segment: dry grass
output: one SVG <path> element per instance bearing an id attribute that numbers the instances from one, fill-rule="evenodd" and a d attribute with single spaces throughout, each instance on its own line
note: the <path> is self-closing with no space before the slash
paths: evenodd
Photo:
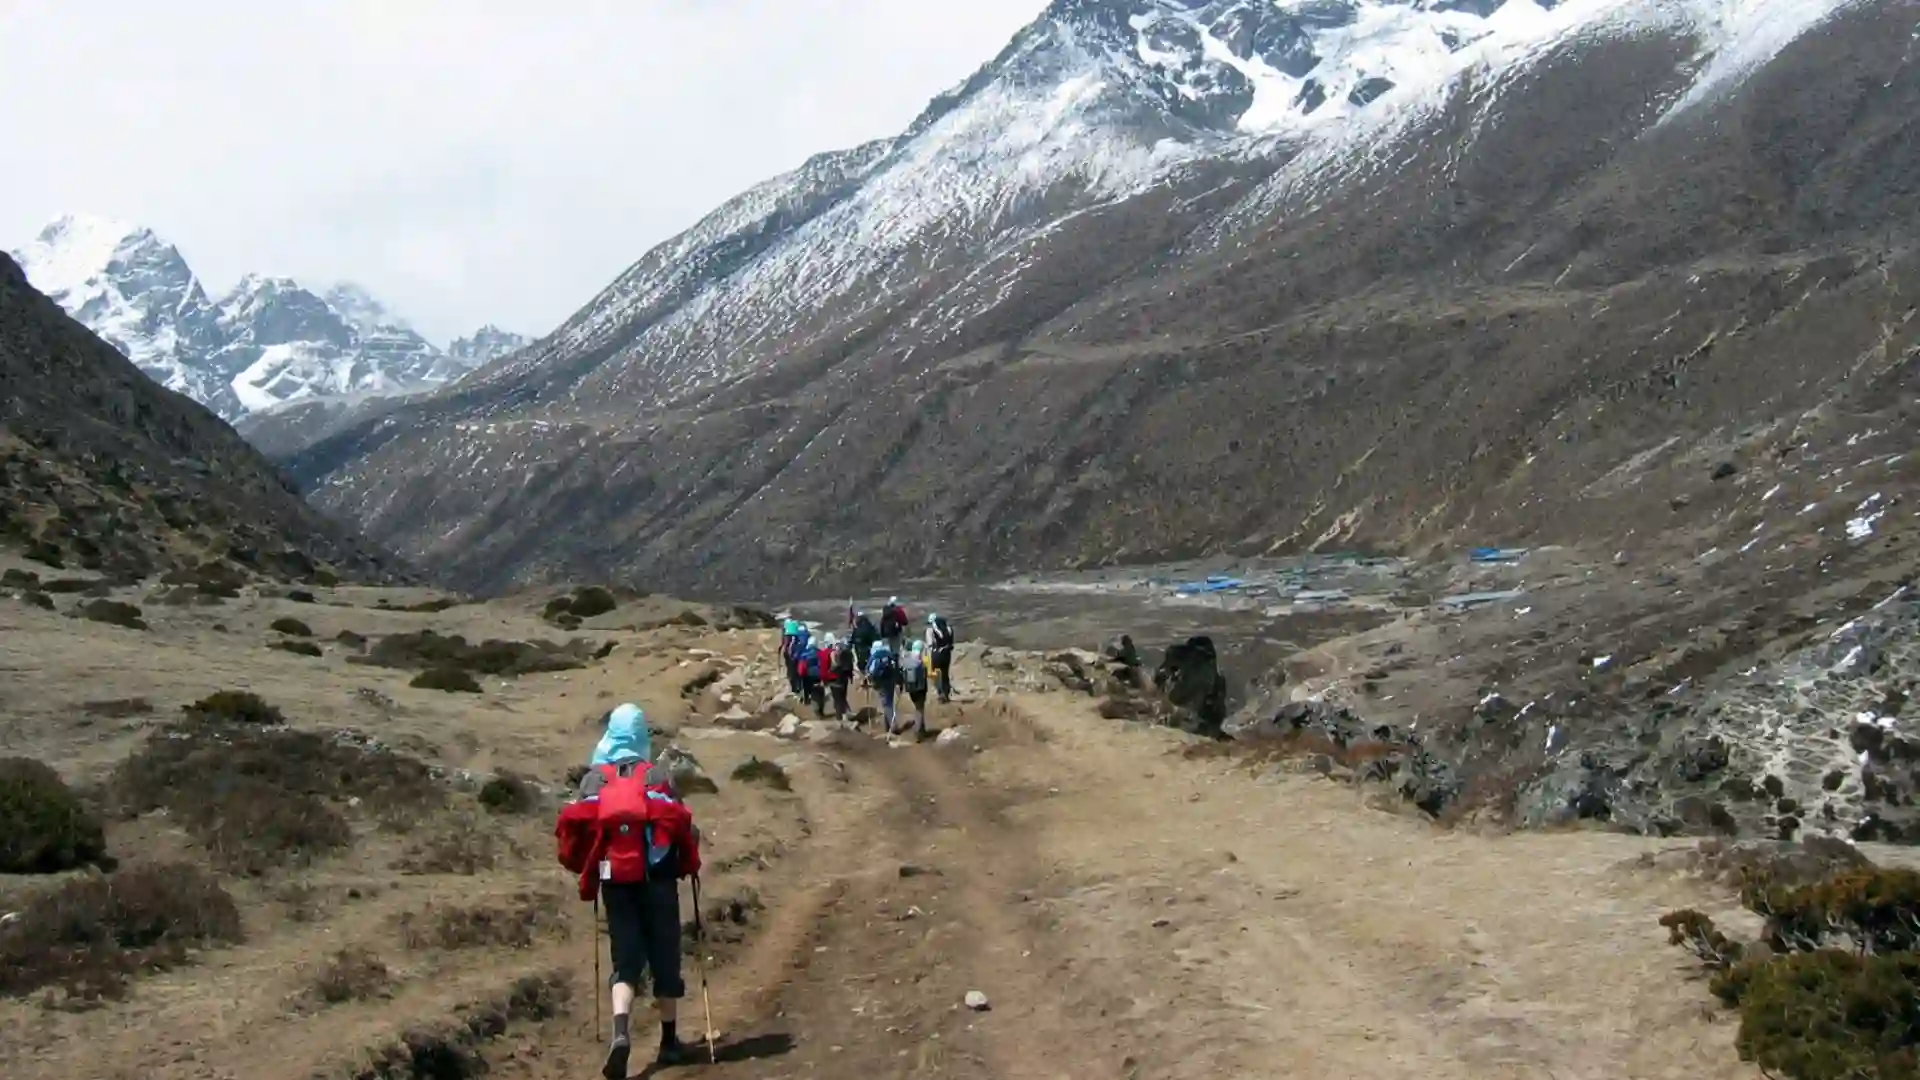
<path id="1" fill-rule="evenodd" d="M 543 936 L 565 937 L 567 928 L 557 900 L 550 894 L 521 893 L 510 898 L 459 905 L 431 905 L 419 911 L 403 913 L 396 922 L 401 945 L 408 950 L 431 948 L 449 950 L 477 948 L 528 948 Z"/>
<path id="2" fill-rule="evenodd" d="M 425 835 L 416 840 L 394 864 L 393 869 L 407 875 L 436 874 L 471 876 L 495 869 L 505 860 L 522 858 L 524 853 L 507 837 L 502 834 L 498 824 L 471 814 L 462 813 L 442 819 Z"/>

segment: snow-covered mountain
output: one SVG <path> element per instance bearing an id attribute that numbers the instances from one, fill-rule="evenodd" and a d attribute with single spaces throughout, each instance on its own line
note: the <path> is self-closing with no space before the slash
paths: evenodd
<path id="1" fill-rule="evenodd" d="M 1583 518 L 1582 484 L 1676 431 L 1743 430 L 1792 405 L 1813 408 L 1838 362 L 1806 375 L 1807 347 L 1774 301 L 1835 289 L 1834 356 L 1884 351 L 1883 312 L 1907 309 L 1896 273 L 1869 281 L 1819 262 L 1838 250 L 1898 261 L 1920 215 L 1910 178 L 1920 169 L 1920 93 L 1910 0 L 1055 0 L 996 56 L 891 138 L 821 155 L 740 195 L 642 257 L 553 333 L 463 379 L 458 392 L 414 400 L 337 431 L 292 464 L 325 504 L 362 520 L 375 536 L 484 585 L 553 574 L 647 573 L 666 586 L 734 589 L 854 576 L 874 557 L 899 574 L 1322 544 L 1402 544 L 1524 508 L 1533 529 L 1611 528 L 1625 517 Z M 1695 411 L 1676 418 L 1638 399 L 1663 394 Z M 1562 474 L 1535 495 L 1502 486 L 1529 477 Z M 1610 421 L 1599 434 L 1568 426 L 1603 409 Z"/>
<path id="2" fill-rule="evenodd" d="M 482 327 L 471 336 L 456 339 L 448 346 L 447 355 L 470 369 L 479 368 L 497 359 L 522 349 L 529 343 L 529 338 L 489 324 Z"/>
<path id="3" fill-rule="evenodd" d="M 101 218 L 73 215 L 54 221 L 14 257 L 35 285 L 158 382 L 202 402 L 229 421 L 312 397 L 385 395 L 414 392 L 448 383 L 478 366 L 474 360 L 435 347 L 363 289 L 343 282 L 319 294 L 290 279 L 248 274 L 224 295 L 212 300 L 177 248 L 145 228 Z"/>

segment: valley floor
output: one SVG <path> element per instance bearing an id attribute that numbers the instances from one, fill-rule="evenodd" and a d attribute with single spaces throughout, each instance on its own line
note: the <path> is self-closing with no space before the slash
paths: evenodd
<path id="1" fill-rule="evenodd" d="M 688 682 L 711 669 L 770 676 L 774 634 L 677 626 L 580 632 L 618 645 L 600 665 L 487 684 L 479 698 L 407 688 L 406 673 L 265 649 L 266 623 L 291 613 L 311 621 L 317 637 L 427 627 L 478 635 L 540 636 L 533 599 L 413 615 L 373 609 L 370 593 L 342 589 L 313 606 L 250 597 L 224 608 L 154 614 L 151 632 L 104 627 L 0 600 L 0 702 L 17 718 L 0 752 L 46 757 L 78 784 L 98 780 L 156 719 L 80 723 L 84 700 L 148 696 L 163 715 L 213 689 L 247 686 L 283 706 L 296 726 L 354 728 L 456 771 L 521 770 L 553 785 L 590 750 L 599 713 L 632 698 L 718 781 L 719 792 L 691 798 L 707 838 L 709 902 L 738 900 L 739 919 L 718 924 L 709 977 L 723 1062 L 678 1071 L 715 1077 L 1221 1078 L 1751 1077 L 1732 1049 L 1735 1020 L 1714 1011 L 1688 957 L 1667 945 L 1657 917 L 1682 905 L 1724 914 L 1733 898 L 1652 856 L 1692 844 L 1584 831 L 1498 835 L 1440 829 L 1309 774 L 1250 766 L 1179 735 L 1099 719 L 1090 699 L 1062 694 L 972 694 L 962 667 L 960 702 L 933 715 L 936 726 L 965 729 L 951 744 L 891 747 L 862 733 L 820 730 L 817 742 L 712 726 Z M 12 1078 L 440 1076 L 430 1061 L 369 1072 L 370 1050 L 504 993 L 518 977 L 559 971 L 572 1005 L 555 1019 L 514 1022 L 482 1049 L 491 1076 L 524 1079 L 597 1076 L 602 1046 L 593 1029 L 590 911 L 549 856 L 545 809 L 520 819 L 477 818 L 514 848 L 493 870 L 473 875 L 407 873 L 407 838 L 363 828 L 349 853 L 232 885 L 247 920 L 248 943 L 202 954 L 196 964 L 137 980 L 125 1002 L 69 1013 L 30 998 L 0 1001 L 0 1073 Z M 422 948 L 395 930 L 407 912 L 551 898 L 560 918 L 524 947 Z M 395 978 L 389 996 L 322 1007 L 305 992 L 326 956 L 350 944 L 381 954 Z M 126 861 L 194 855 L 186 834 L 152 816 L 111 826 L 109 840 Z M 733 767 L 752 756 L 783 762 L 792 791 L 731 780 Z M 688 1034 L 701 1029 L 698 978 L 689 964 Z M 40 884 L 0 878 L 0 907 Z M 991 999 L 989 1012 L 961 1004 L 974 989 Z"/>

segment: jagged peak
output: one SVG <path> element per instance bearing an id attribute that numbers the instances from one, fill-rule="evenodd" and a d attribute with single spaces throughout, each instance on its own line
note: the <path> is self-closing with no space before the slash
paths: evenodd
<path id="1" fill-rule="evenodd" d="M 68 213 L 46 225 L 19 254 L 20 264 L 38 289 L 50 295 L 66 293 L 82 287 L 103 273 L 124 251 L 143 245 L 162 245 L 152 229 L 115 218 L 85 213 Z"/>

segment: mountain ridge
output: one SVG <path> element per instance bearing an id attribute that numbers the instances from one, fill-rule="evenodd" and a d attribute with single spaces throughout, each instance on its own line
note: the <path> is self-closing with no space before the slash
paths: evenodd
<path id="1" fill-rule="evenodd" d="M 1736 340 L 1734 351 L 1790 386 L 1791 320 L 1772 300 L 1795 275 L 1906 256 L 1905 103 L 1913 98 L 1908 20 L 1897 2 L 1802 5 L 1780 30 L 1781 5 L 1609 0 L 1491 5 L 1526 26 L 1478 39 L 1458 70 L 1342 106 L 1342 124 L 1248 136 L 1226 112 L 1205 126 L 1162 107 L 1193 79 L 1121 93 L 1150 66 L 1112 44 L 1174 13 L 1246 17 L 1264 5 L 1063 0 L 899 137 L 825 155 L 734 198 L 683 235 L 656 247 L 546 339 L 464 382 L 347 427 L 288 460 L 316 498 L 476 586 L 644 567 L 666 587 L 701 589 L 849 582 L 882 550 L 898 573 L 966 572 L 1350 544 L 1404 548 L 1475 528 L 1548 538 L 1582 524 L 1617 533 L 1617 508 L 1600 513 L 1555 490 L 1530 494 L 1522 514 L 1487 503 L 1543 452 L 1579 477 L 1601 474 L 1659 441 L 1635 422 L 1595 439 L 1566 427 L 1611 396 L 1649 394 L 1695 437 L 1793 402 L 1814 408 L 1833 385 L 1809 382 L 1770 405 L 1722 382 L 1717 351 L 1709 392 L 1636 372 L 1655 333 Z M 1325 21 L 1383 19 L 1403 43 L 1436 4 L 1316 4 Z M 1859 271 L 1818 277 L 1853 348 L 1854 310 L 1889 302 Z M 1708 301 L 1750 290 L 1758 325 L 1721 324 Z M 1374 51 L 1318 57 L 1314 69 L 1370 73 Z M 1501 384 L 1472 374 L 1486 362 L 1524 374 Z M 565 538 L 535 523 L 570 520 Z M 1844 235 L 1812 224 L 1857 221 Z"/>
<path id="2" fill-rule="evenodd" d="M 207 405 L 229 422 L 314 397 L 411 393 L 449 382 L 525 342 L 499 331 L 481 343 L 469 338 L 460 356 L 434 346 L 359 285 L 339 282 L 318 293 L 287 277 L 248 273 L 222 295 L 211 297 L 178 249 L 149 228 L 106 218 L 69 214 L 48 225 L 15 256 L 32 282 L 131 359 L 155 381 Z"/>

